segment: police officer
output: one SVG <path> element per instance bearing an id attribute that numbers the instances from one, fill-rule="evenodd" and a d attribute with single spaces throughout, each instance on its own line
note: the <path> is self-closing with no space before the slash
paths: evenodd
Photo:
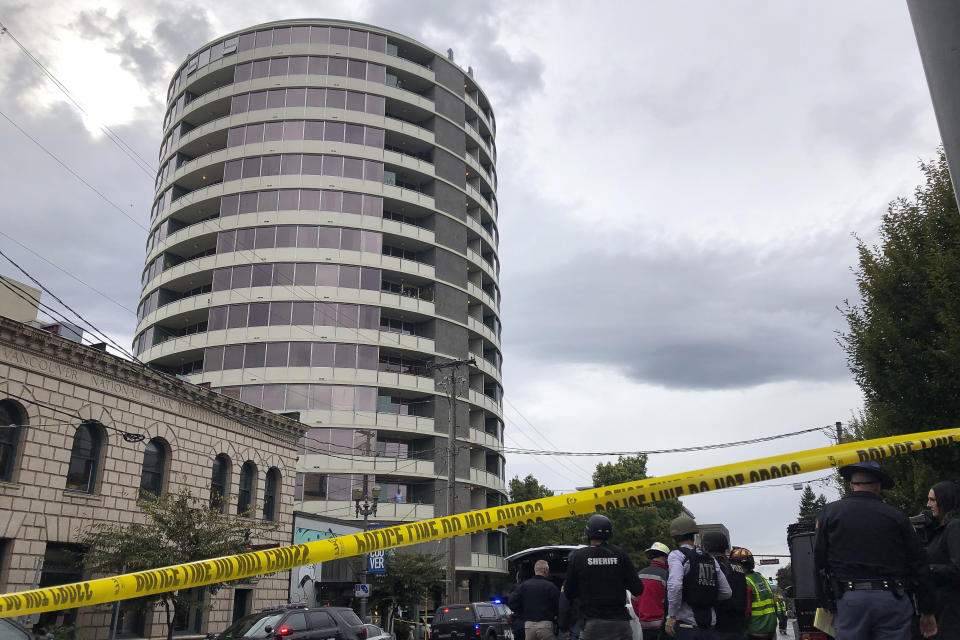
<path id="1" fill-rule="evenodd" d="M 716 621 L 714 607 L 719 601 L 729 599 L 732 594 L 731 588 L 717 560 L 695 545 L 695 536 L 700 531 L 695 521 L 687 515 L 681 515 L 671 521 L 669 531 L 678 547 L 668 555 L 667 605 L 668 609 L 664 629 L 667 635 L 682 640 L 709 640 L 715 636 L 713 628 Z"/>
<path id="2" fill-rule="evenodd" d="M 584 622 L 580 635 L 580 640 L 632 640 L 630 617 L 626 609 L 628 605 L 628 589 L 635 597 L 643 593 L 643 586 L 628 554 L 618 547 L 608 542 L 612 535 L 612 524 L 606 516 L 595 514 L 586 522 L 585 533 L 590 545 L 576 551 L 571 559 L 563 590 L 569 600 L 579 599 L 580 614 Z"/>
<path id="3" fill-rule="evenodd" d="M 719 531 L 708 531 L 702 535 L 703 550 L 715 558 L 731 589 L 731 598 L 719 601 L 714 607 L 716 619 L 715 629 L 720 640 L 745 640 L 748 621 L 747 614 L 748 606 L 746 573 L 739 563 L 730 562 L 726 554 L 730 546 L 726 535 Z"/>
<path id="4" fill-rule="evenodd" d="M 936 622 L 932 614 L 935 608 L 934 596 L 920 543 L 906 515 L 898 509 L 881 501 L 879 497 L 881 490 L 893 488 L 895 482 L 874 460 L 842 466 L 838 472 L 850 485 L 850 492 L 842 499 L 826 505 L 818 517 L 814 551 L 815 564 L 821 579 L 818 584 L 821 602 L 835 614 L 836 637 L 846 640 L 909 640 L 913 605 L 905 590 L 913 589 L 920 612 L 920 631 L 926 638 L 936 634 Z"/>

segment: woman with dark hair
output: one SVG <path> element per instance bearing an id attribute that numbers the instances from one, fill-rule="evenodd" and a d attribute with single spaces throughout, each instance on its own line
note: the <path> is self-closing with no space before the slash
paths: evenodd
<path id="1" fill-rule="evenodd" d="M 926 550 L 937 593 L 938 603 L 936 616 L 938 632 L 936 638 L 960 638 L 960 485 L 951 481 L 942 481 L 934 485 L 929 491 L 927 506 L 936 521 L 936 525 L 929 537 Z"/>

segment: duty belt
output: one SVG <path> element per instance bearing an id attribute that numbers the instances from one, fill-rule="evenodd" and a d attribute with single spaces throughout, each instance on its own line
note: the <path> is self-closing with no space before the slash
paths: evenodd
<path id="1" fill-rule="evenodd" d="M 904 588 L 904 584 L 903 580 L 895 579 L 871 579 L 869 580 L 839 580 L 838 582 L 841 592 L 852 591 L 877 590 L 902 592 Z"/>

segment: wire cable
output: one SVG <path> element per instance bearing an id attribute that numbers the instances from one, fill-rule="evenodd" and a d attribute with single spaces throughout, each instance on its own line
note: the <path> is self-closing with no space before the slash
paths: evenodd
<path id="1" fill-rule="evenodd" d="M 5 119 L 21 133 L 42 150 L 62 167 L 106 202 L 134 224 L 145 231 L 149 230 L 128 214 L 124 210 L 71 168 L 63 161 L 21 127 L 2 111 L 0 111 L 0 115 Z"/>
<path id="2" fill-rule="evenodd" d="M 137 363 L 142 364 L 135 356 L 117 343 L 104 332 L 90 322 L 83 316 L 68 305 L 49 289 L 24 269 L 19 264 L 0 250 L 0 255 L 4 258 L 45 292 L 52 297 L 65 308 L 75 315 L 82 323 L 88 326 L 94 331 L 115 347 L 118 351 Z M 30 293 L 24 292 L 31 297 L 33 297 Z M 36 303 L 40 304 L 39 298 Z"/>
<path id="3" fill-rule="evenodd" d="M 68 276 L 117 306 L 122 309 L 136 316 L 135 310 L 129 308 L 103 292 L 84 281 L 74 274 L 55 263 L 6 233 L 0 230 L 0 235 L 6 238 L 37 257 L 46 262 Z"/>
<path id="4" fill-rule="evenodd" d="M 20 49 L 23 54 L 40 69 L 43 73 L 68 99 L 82 114 L 92 119 L 92 117 L 76 99 L 63 83 L 51 72 L 22 44 L 4 24 L 0 21 L 0 35 L 7 35 Z M 100 129 L 135 165 L 149 177 L 154 179 L 157 169 L 135 151 L 132 146 L 127 143 L 107 125 L 98 123 Z"/>
<path id="5" fill-rule="evenodd" d="M 719 449 L 760 443 L 824 430 L 822 426 L 785 433 L 738 441 L 669 449 L 627 451 L 581 452 L 546 450 L 534 450 L 514 448 L 505 448 L 504 451 L 508 453 L 538 456 L 568 456 L 572 457 L 601 456 L 632 456 L 692 452 Z"/>

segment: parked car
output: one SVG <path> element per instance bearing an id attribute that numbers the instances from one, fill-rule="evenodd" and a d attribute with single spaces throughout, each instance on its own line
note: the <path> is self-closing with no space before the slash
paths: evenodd
<path id="1" fill-rule="evenodd" d="M 484 640 L 513 640 L 513 634 L 510 627 L 509 617 L 512 611 L 505 605 L 498 602 L 477 602 L 465 604 L 451 604 L 438 608 L 433 618 L 430 636 L 431 640 L 462 640 L 466 638 L 478 638 Z"/>
<path id="2" fill-rule="evenodd" d="M 303 605 L 296 604 L 268 608 L 256 613 L 249 614 L 239 619 L 218 635 L 208 634 L 208 638 L 219 640 L 252 640 L 258 638 L 272 638 L 288 640 L 307 640 L 335 638 L 337 640 L 367 640 L 367 630 L 353 610 L 347 607 L 330 607 L 308 608 Z"/>
<path id="3" fill-rule="evenodd" d="M 374 624 L 363 624 L 366 631 L 366 640 L 394 640 L 393 636 Z"/>
<path id="4" fill-rule="evenodd" d="M 17 621 L 7 618 L 5 619 L 0 619 L 0 640 L 34 640 L 35 636 L 33 634 Z M 42 636 L 36 636 L 37 637 L 44 637 Z"/>

